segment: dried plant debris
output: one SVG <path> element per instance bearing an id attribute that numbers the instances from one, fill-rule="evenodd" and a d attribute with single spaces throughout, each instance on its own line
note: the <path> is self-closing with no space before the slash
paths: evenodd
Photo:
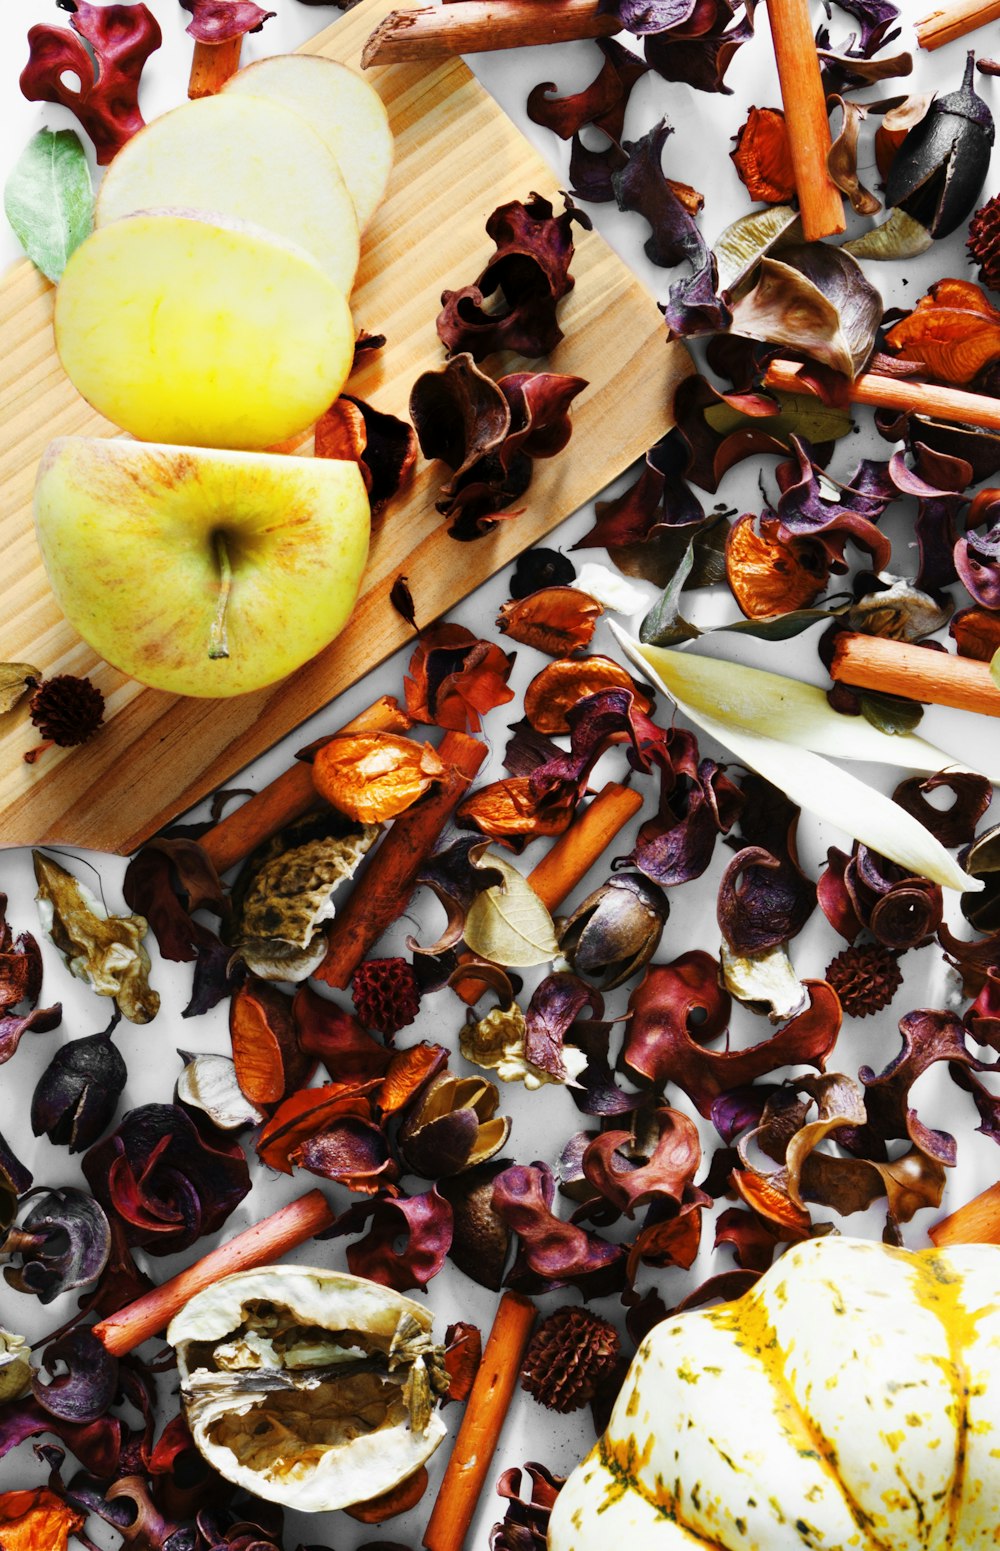
<path id="1" fill-rule="evenodd" d="M 157 1015 L 160 997 L 149 985 L 150 958 L 143 945 L 148 922 L 139 915 L 115 916 L 71 873 L 42 852 L 33 852 L 39 914 L 44 929 L 63 955 L 68 969 L 98 994 L 114 998 L 123 1015 L 133 1023 L 147 1023 Z"/>

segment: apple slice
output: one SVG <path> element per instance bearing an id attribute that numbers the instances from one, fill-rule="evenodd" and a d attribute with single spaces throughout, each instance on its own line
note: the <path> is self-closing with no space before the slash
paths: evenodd
<path id="1" fill-rule="evenodd" d="M 193 100 L 155 119 L 128 141 L 107 169 L 98 194 L 94 221 L 99 228 L 142 209 L 170 207 L 205 213 L 218 213 L 257 225 L 307 250 L 346 294 L 352 289 L 359 258 L 359 234 L 353 201 L 332 154 L 303 116 L 276 102 L 234 96 Z"/>
<path id="2" fill-rule="evenodd" d="M 286 676 L 324 648 L 341 630 L 353 609 L 367 555 L 370 523 L 368 501 L 360 471 L 353 462 L 87 438 L 63 438 L 50 444 L 41 460 L 35 491 L 36 532 L 51 585 L 64 614 L 90 646 L 114 666 L 153 687 L 191 696 L 229 696 L 260 688 Z"/>
<path id="3" fill-rule="evenodd" d="M 314 55 L 277 55 L 256 61 L 227 80 L 223 93 L 247 94 L 277 102 L 303 115 L 337 160 L 355 206 L 359 227 L 364 230 L 385 192 L 393 161 L 393 140 L 384 103 L 378 93 L 363 77 L 338 62 Z"/>
<path id="4" fill-rule="evenodd" d="M 72 254 L 58 289 L 55 307 L 55 340 L 62 364 L 78 391 L 102 414 L 140 439 L 222 447 L 267 448 L 307 429 L 339 394 L 353 364 L 354 328 L 345 296 L 307 254 L 255 229 L 216 225 L 181 212 L 148 212 L 94 231 Z"/>

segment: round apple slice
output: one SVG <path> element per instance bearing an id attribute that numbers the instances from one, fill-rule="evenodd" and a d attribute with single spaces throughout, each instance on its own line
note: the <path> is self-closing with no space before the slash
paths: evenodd
<path id="1" fill-rule="evenodd" d="M 353 364 L 354 328 L 345 296 L 307 254 L 255 228 L 217 225 L 179 211 L 142 213 L 93 232 L 72 254 L 58 289 L 55 307 L 55 341 L 63 366 L 74 385 L 98 412 L 140 439 L 222 447 L 267 448 L 307 429 L 339 394 Z"/>
<path id="2" fill-rule="evenodd" d="M 359 234 L 354 205 L 333 155 L 303 116 L 276 102 L 232 95 L 192 100 L 156 119 L 129 140 L 108 168 L 98 194 L 94 220 L 98 228 L 141 210 L 169 207 L 226 216 L 255 224 L 308 251 L 345 294 L 351 291 L 359 259 Z"/>
<path id="3" fill-rule="evenodd" d="M 53 591 L 68 620 L 90 646 L 115 667 L 154 688 L 201 697 L 230 696 L 260 688 L 285 677 L 325 647 L 341 631 L 353 608 L 367 555 L 370 521 L 364 482 L 355 462 L 85 438 L 64 438 L 51 443 L 41 460 L 35 491 L 36 534 Z"/>
<path id="4" fill-rule="evenodd" d="M 393 140 L 385 107 L 379 94 L 363 77 L 340 63 L 314 54 L 278 55 L 256 61 L 230 78 L 223 89 L 224 93 L 246 94 L 274 101 L 301 114 L 323 140 L 338 163 L 355 206 L 359 226 L 363 231 L 384 195 L 393 162 Z"/>

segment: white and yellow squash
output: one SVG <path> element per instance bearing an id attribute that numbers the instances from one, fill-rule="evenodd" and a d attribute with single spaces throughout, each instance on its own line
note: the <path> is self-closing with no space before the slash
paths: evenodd
<path id="1" fill-rule="evenodd" d="M 1000 1545 L 1000 1249 L 986 1244 L 912 1254 L 867 1241 L 830 1237 L 794 1246 L 740 1301 L 667 1319 L 653 1329 L 635 1358 L 604 1436 L 570 1478 L 556 1501 L 549 1528 L 549 1551 L 798 1551 L 979 1551 Z"/>

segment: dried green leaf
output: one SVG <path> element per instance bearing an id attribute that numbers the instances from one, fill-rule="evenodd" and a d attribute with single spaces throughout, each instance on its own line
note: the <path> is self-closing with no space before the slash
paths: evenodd
<path id="1" fill-rule="evenodd" d="M 0 667 L 0 715 L 8 712 L 14 708 L 25 694 L 43 677 L 39 670 L 26 663 L 2 663 Z"/>
<path id="2" fill-rule="evenodd" d="M 784 241 L 797 241 L 802 238 L 799 213 L 787 205 L 776 205 L 743 216 L 726 228 L 717 240 L 713 248 L 718 270 L 718 290 L 732 292 L 763 255 Z"/>
<path id="3" fill-rule="evenodd" d="M 899 697 L 870 690 L 859 691 L 859 702 L 862 715 L 880 731 L 892 735 L 908 734 L 919 724 L 923 716 L 923 708 L 919 703 Z"/>
<path id="4" fill-rule="evenodd" d="M 846 611 L 842 608 L 806 608 L 790 611 L 786 614 L 767 618 L 754 618 L 742 619 L 714 627 L 714 632 L 721 632 L 745 634 L 767 641 L 784 641 L 795 637 L 820 621 L 838 617 Z"/>
<path id="5" fill-rule="evenodd" d="M 93 224 L 94 198 L 85 150 L 75 131 L 42 129 L 29 141 L 8 178 L 4 193 L 4 208 L 9 221 L 27 255 L 50 281 L 58 282 L 73 251 L 90 232 Z"/>
<path id="6" fill-rule="evenodd" d="M 475 898 L 466 918 L 465 942 L 472 951 L 504 967 L 530 967 L 552 961 L 559 952 L 551 915 L 525 878 L 512 865 L 499 855 L 492 854 L 476 858 L 476 866 L 496 867 L 503 875 L 504 883 L 484 891 Z"/>
<path id="7" fill-rule="evenodd" d="M 141 1025 L 152 1020 L 159 1009 L 160 997 L 147 982 L 151 962 L 143 944 L 148 922 L 140 915 L 110 916 L 101 902 L 62 866 L 38 851 L 32 853 L 38 890 L 36 897 L 42 926 L 64 958 L 71 973 L 89 985 L 98 994 L 114 998 L 123 1015 L 130 1021 Z"/>
<path id="8" fill-rule="evenodd" d="M 933 238 L 925 227 L 897 207 L 885 222 L 856 239 L 843 245 L 843 251 L 857 258 L 885 261 L 896 260 L 918 256 L 932 246 Z"/>
<path id="9" fill-rule="evenodd" d="M 766 420 L 767 433 L 778 440 L 786 442 L 793 434 L 804 438 L 815 446 L 845 436 L 853 428 L 849 409 L 827 404 L 814 395 L 776 392 L 774 396 L 782 406 L 780 414 Z M 744 428 L 750 423 L 745 415 L 724 402 L 706 407 L 703 418 L 713 430 L 722 435 Z"/>
<path id="10" fill-rule="evenodd" d="M 681 594 L 690 576 L 694 562 L 694 541 L 690 540 L 673 575 L 666 586 L 660 598 L 647 613 L 641 623 L 639 635 L 643 643 L 664 646 L 674 645 L 683 640 L 693 639 L 701 634 L 700 630 L 681 615 L 680 608 Z"/>

